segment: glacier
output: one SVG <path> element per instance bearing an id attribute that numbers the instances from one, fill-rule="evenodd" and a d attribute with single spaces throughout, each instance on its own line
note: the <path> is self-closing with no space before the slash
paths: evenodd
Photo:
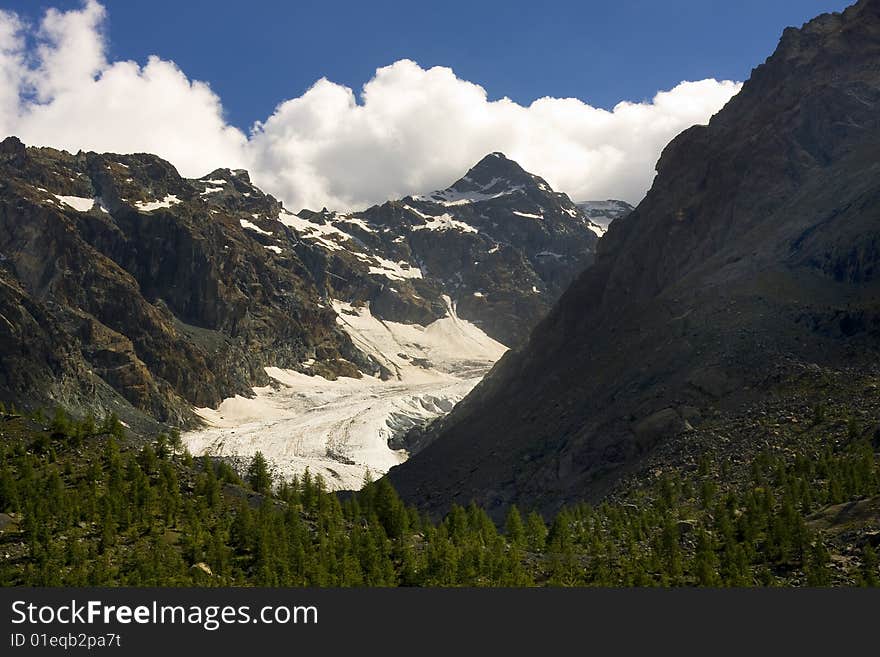
<path id="1" fill-rule="evenodd" d="M 393 374 L 388 380 L 366 375 L 359 379 L 342 377 L 332 381 L 303 372 L 272 367 L 265 368 L 271 384 L 253 389 L 253 398 L 238 396 L 224 400 L 217 409 L 196 408 L 206 426 L 183 434 L 184 443 L 193 454 L 232 457 L 242 463 L 259 451 L 269 460 L 277 477 L 286 478 L 303 473 L 307 467 L 312 475 L 321 474 L 329 490 L 359 489 L 368 473 L 375 478 L 408 458 L 406 451 L 389 448 L 389 440 L 449 412 L 482 378 L 508 348 L 486 335 L 479 327 L 458 317 L 455 302 L 445 296 L 446 316 L 425 326 L 384 321 L 373 316 L 368 305 L 357 307 L 342 301 L 332 301 L 339 323 L 360 350 L 370 355 Z M 308 371 L 310 363 L 304 362 L 301 369 Z"/>

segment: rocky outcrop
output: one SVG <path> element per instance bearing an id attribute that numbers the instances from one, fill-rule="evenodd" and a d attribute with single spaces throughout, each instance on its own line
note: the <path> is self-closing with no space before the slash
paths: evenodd
<path id="1" fill-rule="evenodd" d="M 862 367 L 877 360 L 878 257 L 880 186 L 876 156 L 880 143 L 880 0 L 863 0 L 842 14 L 823 15 L 798 30 L 786 30 L 775 54 L 754 72 L 739 94 L 705 126 L 689 128 L 664 148 L 652 189 L 632 213 L 615 221 L 598 245 L 595 264 L 574 282 L 520 352 L 507 355 L 480 386 L 433 430 L 433 443 L 389 475 L 405 497 L 435 512 L 472 499 L 497 510 L 509 502 L 548 508 L 573 499 L 595 499 L 655 450 L 679 438 L 686 420 L 773 393 L 778 382 L 805 364 Z"/>
<path id="2" fill-rule="evenodd" d="M 211 185 L 220 186 L 220 171 L 211 182 L 183 180 L 168 163 L 149 155 L 68 154 L 50 149 L 27 149 L 13 137 L 0 144 L 0 249 L 3 271 L 9 282 L 10 316 L 22 319 L 10 329 L 10 338 L 33 344 L 24 357 L 11 348 L 2 350 L 3 367 L 14 380 L 20 362 L 30 370 L 27 381 L 11 381 L 1 389 L 6 400 L 27 405 L 63 404 L 86 410 L 116 409 L 124 416 L 145 416 L 177 424 L 189 423 L 191 405 L 213 405 L 233 393 L 248 393 L 252 385 L 266 381 L 262 368 L 270 363 L 294 366 L 320 352 L 328 372 L 346 370 L 347 361 L 369 370 L 370 366 L 336 325 L 334 311 L 321 307 L 319 292 L 295 252 L 296 234 L 280 226 L 287 250 L 276 254 L 250 235 L 246 218 L 258 207 L 273 208 L 281 205 L 242 180 L 248 191 L 235 190 L 234 175 L 225 171 L 229 189 L 216 202 L 206 190 Z M 39 325 L 40 331 L 25 331 L 27 323 Z M 248 202 L 235 201 L 235 195 L 248 197 Z"/>

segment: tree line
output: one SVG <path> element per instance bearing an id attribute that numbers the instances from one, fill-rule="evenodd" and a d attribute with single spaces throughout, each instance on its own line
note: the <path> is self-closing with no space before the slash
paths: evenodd
<path id="1" fill-rule="evenodd" d="M 751 465 L 750 480 L 742 486 L 724 486 L 709 475 L 709 462 L 702 459 L 696 472 L 665 475 L 621 501 L 563 507 L 550 518 L 511 506 L 499 527 L 480 506 L 454 506 L 438 521 L 405 504 L 386 479 L 367 481 L 360 492 L 343 497 L 329 491 L 321 477 L 307 472 L 290 480 L 274 480 L 265 457 L 258 453 L 241 474 L 223 460 L 193 457 L 181 447 L 179 434 L 161 434 L 147 444 L 133 442 L 117 418 L 74 420 L 59 411 L 45 429 L 25 429 L 0 441 L 0 509 L 8 518 L 0 534 L 0 585 L 50 586 L 136 585 L 140 586 L 241 585 L 278 586 L 747 586 L 855 584 L 874 587 L 878 581 L 876 548 L 866 541 L 846 567 L 834 567 L 823 534 L 810 528 L 807 517 L 825 506 L 880 494 L 880 469 L 872 444 L 857 438 L 838 448 L 826 447 L 818 457 L 762 453 Z"/>

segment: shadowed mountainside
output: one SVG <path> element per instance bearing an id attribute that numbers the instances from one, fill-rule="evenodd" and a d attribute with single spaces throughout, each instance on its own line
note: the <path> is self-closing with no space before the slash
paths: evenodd
<path id="1" fill-rule="evenodd" d="M 876 361 L 880 335 L 880 29 L 880 1 L 863 0 L 842 14 L 822 15 L 799 29 L 786 29 L 776 51 L 708 125 L 689 128 L 665 147 L 657 166 L 658 174 L 648 195 L 630 215 L 615 221 L 598 245 L 595 264 L 574 282 L 522 349 L 508 354 L 479 386 L 447 417 L 431 426 L 430 445 L 388 475 L 404 497 L 435 513 L 473 499 L 493 510 L 512 502 L 549 510 L 574 499 L 596 499 L 658 449 L 677 440 L 716 412 L 762 400 L 781 381 L 808 367 L 866 368 Z"/>

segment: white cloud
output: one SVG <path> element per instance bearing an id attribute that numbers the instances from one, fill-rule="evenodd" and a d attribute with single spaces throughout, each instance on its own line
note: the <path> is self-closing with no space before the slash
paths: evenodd
<path id="1" fill-rule="evenodd" d="M 740 89 L 736 82 L 709 80 L 685 82 L 642 103 L 621 102 L 611 112 L 589 106 L 578 99 L 542 98 L 525 107 L 507 99 L 489 101 L 483 87 L 458 78 L 449 67 L 424 68 L 406 59 L 379 69 L 357 97 L 352 89 L 322 78 L 300 97 L 282 102 L 268 119 L 255 125 L 249 136 L 224 122 L 222 103 L 206 83 L 191 80 L 173 63 L 154 56 L 143 67 L 131 61 L 107 62 L 103 34 L 104 8 L 93 0 L 87 0 L 80 10 L 61 13 L 51 9 L 37 28 L 24 25 L 14 14 L 0 11 L 0 132 L 19 135 L 26 143 L 103 151 L 157 153 L 174 163 L 184 175 L 198 176 L 220 166 L 249 168 L 254 182 L 292 207 L 359 207 L 391 198 L 443 188 L 489 151 L 501 151 L 575 199 L 621 198 L 637 202 L 650 185 L 661 148 L 677 133 L 695 123 L 703 123 Z M 37 48 L 27 52 L 24 35 L 35 37 Z"/>
<path id="2" fill-rule="evenodd" d="M 100 29 L 106 14 L 104 7 L 93 0 L 86 0 L 81 11 L 63 13 L 53 8 L 47 11 L 37 33 L 38 40 L 37 53 L 39 66 L 30 78 L 39 101 L 48 101 L 60 95 L 77 90 L 94 79 L 107 65 L 104 55 L 105 45 Z"/>
<path id="3" fill-rule="evenodd" d="M 17 135 L 27 144 L 54 146 L 72 151 L 85 150 L 125 152 L 155 152 L 172 162 L 187 175 L 201 175 L 218 166 L 245 166 L 246 135 L 225 123 L 220 100 L 204 82 L 192 82 L 173 63 L 152 56 L 144 67 L 130 61 L 106 62 L 105 43 L 100 29 L 105 16 L 104 8 L 93 0 L 86 1 L 81 10 L 67 12 L 49 11 L 36 29 L 25 25 L 10 13 L 0 14 L 0 133 Z M 25 36 L 28 32 L 38 44 L 32 52 L 25 51 Z"/>
<path id="4" fill-rule="evenodd" d="M 23 58 L 24 43 L 21 35 L 22 25 L 16 16 L 12 13 L 0 10 L 0 127 L 5 128 L 13 123 L 18 112 L 20 85 L 26 70 Z"/>

